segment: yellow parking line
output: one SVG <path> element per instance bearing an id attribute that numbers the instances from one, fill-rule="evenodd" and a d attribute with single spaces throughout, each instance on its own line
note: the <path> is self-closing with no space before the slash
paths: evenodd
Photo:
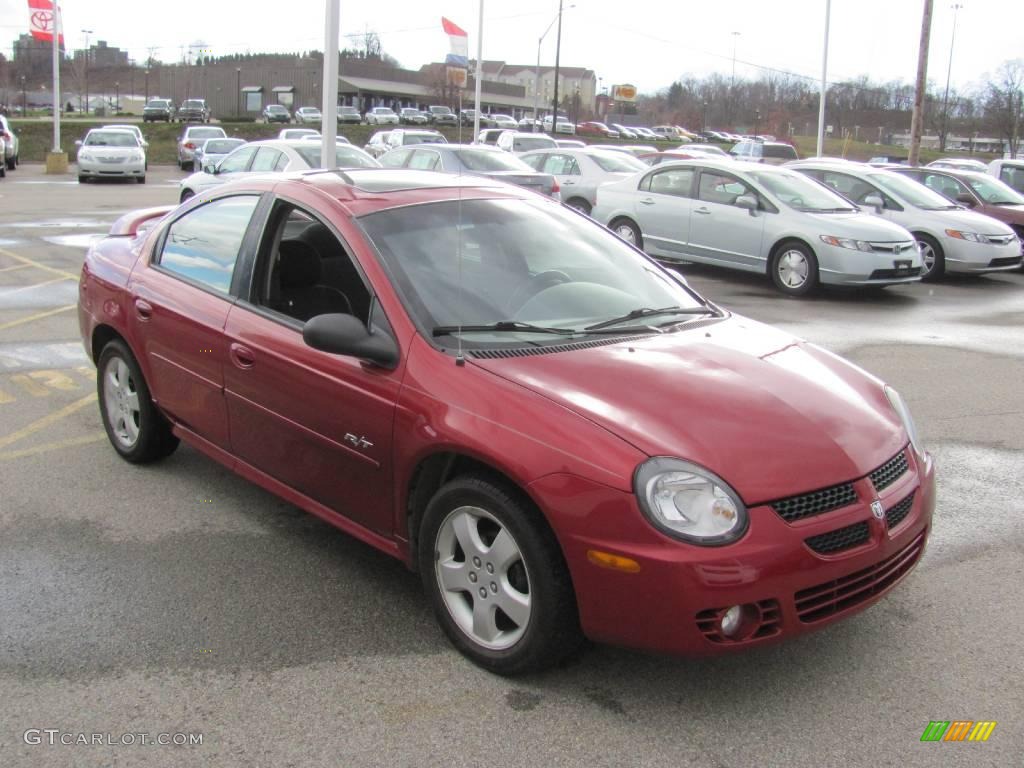
<path id="1" fill-rule="evenodd" d="M 96 401 L 96 394 L 90 394 L 48 415 L 5 437 L 0 438 L 0 448 L 3 448 L 23 438 L 33 434 L 43 429 L 76 411 Z"/>
<path id="2" fill-rule="evenodd" d="M 106 438 L 106 432 L 95 432 L 87 435 L 44 444 L 30 448 L 12 451 L 0 451 L 0 461 L 9 460 L 30 456 L 70 447 L 88 444 L 101 441 Z"/>
<path id="3" fill-rule="evenodd" d="M 19 286 L 11 288 L 8 292 L 7 295 L 20 291 L 32 289 L 72 279 L 68 277 L 57 277 L 40 283 L 29 285 Z"/>
<path id="4" fill-rule="evenodd" d="M 80 275 L 46 265 L 29 258 L 12 252 L 6 249 L 0 248 L 0 253 L 21 263 L 27 266 L 31 266 L 41 270 L 47 271 L 70 279 L 78 280 Z"/>
<path id="5" fill-rule="evenodd" d="M 17 264 L 11 266 L 0 268 L 0 273 L 10 272 L 31 267 L 34 265 L 26 264 Z"/>
<path id="6" fill-rule="evenodd" d="M 60 307 L 5 323 L 0 324 L 0 331 L 1 331 L 38 320 L 76 308 L 78 306 L 74 304 Z"/>

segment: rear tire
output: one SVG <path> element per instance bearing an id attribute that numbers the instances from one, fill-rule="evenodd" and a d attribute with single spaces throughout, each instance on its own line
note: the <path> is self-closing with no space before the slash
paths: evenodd
<path id="1" fill-rule="evenodd" d="M 126 344 L 118 338 L 103 347 L 97 365 L 97 390 L 101 418 L 112 446 L 122 458 L 131 463 L 150 463 L 168 456 L 177 448 L 179 441 L 173 434 L 170 425 L 154 404 L 138 363 Z"/>
<path id="2" fill-rule="evenodd" d="M 923 233 L 912 233 L 921 250 L 922 264 L 921 280 L 929 282 L 939 280 L 945 274 L 945 267 L 944 252 L 940 244 L 932 237 Z"/>
<path id="3" fill-rule="evenodd" d="M 463 475 L 440 487 L 427 506 L 419 536 L 419 565 L 423 583 L 439 623 L 453 645 L 471 661 L 498 675 L 512 675 L 538 671 L 556 664 L 581 647 L 582 637 L 572 582 L 560 548 L 540 513 L 508 485 L 482 475 Z"/>
<path id="4" fill-rule="evenodd" d="M 609 228 L 622 239 L 640 250 L 643 250 L 643 239 L 639 228 L 636 223 L 627 218 L 619 218 L 610 223 Z"/>
<path id="5" fill-rule="evenodd" d="M 17 164 L 16 160 L 13 156 L 5 161 L 6 165 L 6 170 L 15 170 Z"/>
<path id="6" fill-rule="evenodd" d="M 581 198 L 572 198 L 566 202 L 566 205 L 590 217 L 592 207 L 589 202 Z"/>
<path id="7" fill-rule="evenodd" d="M 802 242 L 788 241 L 777 246 L 770 262 L 770 275 L 777 289 L 787 295 L 797 297 L 806 296 L 818 287 L 819 273 L 817 260 L 812 250 Z"/>

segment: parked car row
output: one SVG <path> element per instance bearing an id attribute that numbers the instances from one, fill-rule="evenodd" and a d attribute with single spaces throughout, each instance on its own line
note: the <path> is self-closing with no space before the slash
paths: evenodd
<path id="1" fill-rule="evenodd" d="M 194 98 L 185 99 L 177 108 L 171 99 L 161 98 L 152 98 L 143 106 L 143 122 L 155 122 L 159 121 L 168 122 L 176 121 L 181 122 L 197 122 L 206 123 L 210 122 L 211 114 L 204 99 Z"/>

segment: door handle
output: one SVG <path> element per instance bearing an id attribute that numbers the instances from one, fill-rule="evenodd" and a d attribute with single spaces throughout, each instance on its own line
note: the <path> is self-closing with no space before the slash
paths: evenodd
<path id="1" fill-rule="evenodd" d="M 151 319 L 153 311 L 152 305 L 145 300 L 136 298 L 134 303 L 136 314 L 140 321 L 146 322 Z"/>
<path id="2" fill-rule="evenodd" d="M 707 215 L 711 214 L 711 211 L 705 207 L 700 207 L 702 208 L 693 209 L 695 213 Z"/>
<path id="3" fill-rule="evenodd" d="M 255 358 L 251 350 L 244 346 L 236 343 L 231 343 L 229 349 L 229 355 L 233 363 L 239 368 L 244 369 L 248 369 L 252 368 L 255 362 Z"/>
<path id="4" fill-rule="evenodd" d="M 641 204 L 646 205 L 651 205 L 655 204 L 655 200 L 651 198 L 644 198 L 639 201 Z"/>

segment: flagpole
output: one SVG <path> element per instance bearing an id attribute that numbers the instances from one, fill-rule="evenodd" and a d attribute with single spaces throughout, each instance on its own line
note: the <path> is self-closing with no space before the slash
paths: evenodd
<path id="1" fill-rule="evenodd" d="M 49 174 L 65 174 L 68 169 L 68 161 L 67 154 L 62 151 L 60 135 L 61 98 L 60 91 L 60 61 L 59 50 L 62 24 L 59 5 L 54 0 L 53 7 L 52 41 L 53 95 L 53 150 L 47 155 L 45 171 Z"/>
<path id="2" fill-rule="evenodd" d="M 484 0 L 479 0 L 478 44 L 475 79 L 475 95 L 474 126 L 472 142 L 476 142 L 480 132 L 481 104 L 482 76 L 482 48 L 483 26 Z"/>

